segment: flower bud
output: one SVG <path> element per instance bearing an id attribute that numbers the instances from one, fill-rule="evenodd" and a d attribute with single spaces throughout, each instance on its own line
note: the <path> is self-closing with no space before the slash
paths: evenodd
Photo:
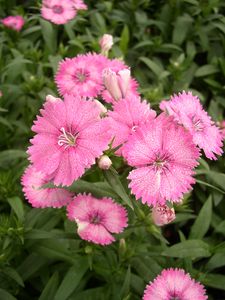
<path id="1" fill-rule="evenodd" d="M 130 70 L 128 69 L 123 69 L 118 72 L 118 77 L 117 75 L 118 81 L 118 83 L 122 94 L 122 98 L 125 98 L 127 91 L 129 87 L 130 77 Z"/>
<path id="2" fill-rule="evenodd" d="M 110 50 L 113 45 L 113 36 L 109 34 L 104 34 L 100 40 L 99 42 L 101 49 L 101 54 L 102 54 L 106 56 L 108 55 L 108 51 Z"/>
<path id="3" fill-rule="evenodd" d="M 102 117 L 107 113 L 107 109 L 101 102 L 96 99 L 94 99 L 94 101 L 100 110 L 100 116 Z"/>
<path id="4" fill-rule="evenodd" d="M 158 205 L 155 207 L 153 207 L 152 212 L 152 218 L 154 223 L 158 226 L 162 226 L 167 224 L 171 222 L 176 218 L 175 213 L 175 212 L 174 208 L 170 208 L 166 205 Z"/>
<path id="5" fill-rule="evenodd" d="M 107 155 L 103 155 L 103 157 L 102 155 L 98 161 L 98 164 L 99 168 L 104 170 L 108 170 L 112 164 L 112 162 L 108 156 Z"/>
<path id="6" fill-rule="evenodd" d="M 0 99 L 3 95 L 3 93 L 0 89 Z"/>
<path id="7" fill-rule="evenodd" d="M 51 102 L 55 102 L 62 99 L 55 97 L 51 95 L 47 95 L 46 97 L 46 101 Z"/>
<path id="8" fill-rule="evenodd" d="M 110 69 L 105 69 L 103 72 L 103 78 L 104 84 L 106 88 L 113 98 L 117 101 L 123 98 L 125 98 L 129 87 L 130 77 L 130 70 L 128 69 L 123 69 L 118 72 L 118 74 L 117 74 Z"/>
<path id="9" fill-rule="evenodd" d="M 119 86 L 116 73 L 114 72 L 110 69 L 105 69 L 103 72 L 103 78 L 104 84 L 106 88 L 113 98 L 117 101 L 121 99 L 122 97 L 122 93 Z"/>

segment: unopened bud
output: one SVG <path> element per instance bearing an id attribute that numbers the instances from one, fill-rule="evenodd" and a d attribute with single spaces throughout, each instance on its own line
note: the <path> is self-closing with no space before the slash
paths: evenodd
<path id="1" fill-rule="evenodd" d="M 55 97 L 51 95 L 47 95 L 46 97 L 46 101 L 51 102 L 55 102 L 62 99 Z"/>
<path id="2" fill-rule="evenodd" d="M 130 70 L 128 69 L 124 69 L 118 72 L 118 82 L 122 95 L 123 98 L 125 98 L 127 91 L 129 87 L 130 79 Z"/>
<path id="3" fill-rule="evenodd" d="M 127 248 L 125 239 L 123 238 L 122 237 L 119 241 L 119 252 L 122 257 L 126 252 Z"/>
<path id="4" fill-rule="evenodd" d="M 3 95 L 3 93 L 0 89 L 0 97 L 4 96 Z"/>
<path id="5" fill-rule="evenodd" d="M 100 40 L 99 42 L 101 49 L 101 54 L 102 54 L 106 56 L 108 55 L 108 51 L 110 50 L 113 45 L 113 36 L 109 34 L 104 34 Z"/>
<path id="6" fill-rule="evenodd" d="M 100 114 L 101 118 L 103 115 L 104 117 L 107 112 L 107 109 L 101 102 L 96 99 L 94 99 L 94 101 L 100 110 Z"/>
<path id="7" fill-rule="evenodd" d="M 103 157 L 102 155 L 98 161 L 98 165 L 100 169 L 107 170 L 111 167 L 112 163 L 112 162 L 108 156 L 107 155 L 103 155 Z"/>
<path id="8" fill-rule="evenodd" d="M 119 86 L 116 73 L 114 72 L 110 69 L 105 69 L 103 72 L 103 78 L 104 84 L 106 88 L 113 98 L 117 101 L 121 99 L 122 98 L 122 94 Z"/>
<path id="9" fill-rule="evenodd" d="M 158 205 L 152 209 L 152 218 L 154 223 L 158 226 L 162 226 L 167 224 L 171 222 L 176 219 L 175 212 L 174 208 L 170 208 L 166 205 Z"/>
<path id="10" fill-rule="evenodd" d="M 113 72 L 109 67 L 109 69 L 105 69 L 103 72 L 103 78 L 104 84 L 106 88 L 111 95 L 114 99 L 116 101 L 121 100 L 119 99 L 125 98 L 129 87 L 130 77 L 130 70 L 128 69 L 123 69 L 118 72 L 118 74 L 115 73 L 117 72 Z"/>

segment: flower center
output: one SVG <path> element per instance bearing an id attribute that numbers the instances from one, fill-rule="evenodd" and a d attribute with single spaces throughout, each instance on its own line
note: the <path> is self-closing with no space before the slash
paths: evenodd
<path id="1" fill-rule="evenodd" d="M 89 76 L 89 72 L 83 69 L 78 69 L 75 75 L 73 76 L 76 83 L 82 83 L 86 81 Z"/>
<path id="2" fill-rule="evenodd" d="M 134 125 L 131 129 L 132 132 L 136 132 L 136 131 L 138 127 L 137 125 Z"/>
<path id="3" fill-rule="evenodd" d="M 165 153 L 163 154 L 156 154 L 154 161 L 150 164 L 155 170 L 156 172 L 160 171 L 159 172 L 165 171 L 167 169 L 168 161 L 169 163 L 171 159 L 170 158 L 169 154 Z"/>
<path id="4" fill-rule="evenodd" d="M 100 224 L 102 220 L 102 218 L 97 211 L 96 213 L 92 214 L 89 218 L 89 222 L 93 224 Z"/>
<path id="5" fill-rule="evenodd" d="M 180 298 L 178 297 L 173 297 L 173 296 L 169 299 L 172 300 L 180 300 Z"/>
<path id="6" fill-rule="evenodd" d="M 60 5 L 54 5 L 52 8 L 53 12 L 56 14 L 62 14 L 63 12 L 63 7 Z"/>
<path id="7" fill-rule="evenodd" d="M 60 135 L 59 134 L 58 141 L 58 145 L 60 146 L 64 146 L 65 150 L 67 148 L 75 145 L 77 137 L 78 137 L 78 133 L 73 134 L 70 132 L 65 131 L 64 127 L 63 127 L 59 130 L 63 133 Z"/>
<path id="8" fill-rule="evenodd" d="M 203 124 L 201 120 L 202 119 L 199 119 L 195 114 L 191 119 L 195 130 L 198 131 L 202 131 L 204 128 Z"/>

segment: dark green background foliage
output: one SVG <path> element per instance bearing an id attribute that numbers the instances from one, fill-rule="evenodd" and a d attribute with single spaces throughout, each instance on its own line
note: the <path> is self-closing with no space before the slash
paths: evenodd
<path id="1" fill-rule="evenodd" d="M 225 47 L 225 2 L 221 0 L 170 0 L 86 1 L 90 10 L 79 13 L 75 19 L 64 26 L 56 26 L 40 18 L 40 2 L 30 1 L 0 0 L 0 17 L 15 14 L 25 15 L 26 23 L 21 33 L 13 32 L 0 26 L 0 87 L 4 95 L 0 100 L 0 300 L 20 299 L 61 300 L 71 299 L 101 300 L 140 299 L 146 284 L 157 276 L 164 267 L 182 267 L 206 286 L 210 300 L 225 300 L 225 204 L 224 197 L 225 191 L 224 158 L 220 158 L 216 163 L 201 159 L 196 178 L 197 182 L 192 193 L 187 195 L 182 206 L 176 207 L 177 217 L 175 222 L 161 229 L 150 223 L 149 208 L 134 200 L 127 189 L 126 177 L 129 170 L 125 168 L 119 168 L 119 174 L 108 173 L 104 175 L 95 167 L 70 188 L 75 192 L 88 191 L 97 196 L 109 196 L 126 205 L 126 202 L 133 203 L 135 210 L 129 209 L 129 226 L 111 246 L 103 247 L 93 245 L 81 240 L 75 233 L 76 226 L 67 220 L 63 209 L 32 209 L 24 199 L 20 184 L 20 178 L 27 163 L 25 150 L 32 135 L 30 127 L 47 94 L 56 94 L 56 89 L 53 79 L 59 60 L 66 56 L 70 57 L 89 51 L 99 51 L 98 41 L 103 33 L 113 34 L 115 43 L 110 55 L 124 58 L 140 84 L 140 91 L 156 110 L 160 100 L 167 98 L 174 92 L 190 89 L 197 94 L 215 121 L 222 120 L 225 103 L 224 95 L 225 61 L 224 51 Z M 114 158 L 114 166 L 121 167 L 121 161 Z"/>

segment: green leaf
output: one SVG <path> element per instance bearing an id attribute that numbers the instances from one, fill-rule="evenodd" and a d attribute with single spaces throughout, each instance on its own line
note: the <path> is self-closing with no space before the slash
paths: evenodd
<path id="1" fill-rule="evenodd" d="M 58 287 L 59 281 L 59 277 L 58 272 L 55 272 L 49 280 L 46 285 L 39 298 L 39 300 L 47 300 L 54 299 L 55 294 Z"/>
<path id="2" fill-rule="evenodd" d="M 225 266 L 225 253 L 221 252 L 222 253 L 217 253 L 212 256 L 208 262 L 205 267 L 206 267 L 206 269 L 211 271 L 212 270 L 216 268 L 222 267 Z"/>
<path id="3" fill-rule="evenodd" d="M 130 198 L 126 192 L 120 180 L 119 175 L 115 173 L 115 172 L 110 169 L 103 172 L 106 179 L 112 188 L 120 197 L 124 202 L 126 204 L 131 208 L 134 209 Z"/>
<path id="4" fill-rule="evenodd" d="M 120 39 L 120 48 L 123 54 L 126 55 L 128 47 L 129 41 L 129 29 L 127 25 L 125 25 L 122 31 Z"/>
<path id="5" fill-rule="evenodd" d="M 23 279 L 24 281 L 30 278 L 31 277 L 45 265 L 48 263 L 48 259 L 41 257 L 41 256 L 34 253 L 31 253 L 28 257 L 23 260 L 21 264 L 18 268 L 17 270 Z"/>
<path id="6" fill-rule="evenodd" d="M 211 255 L 209 248 L 209 245 L 201 240 L 197 240 L 192 239 L 194 240 L 187 240 L 183 242 L 178 243 L 163 251 L 161 255 L 172 257 L 176 257 L 181 258 L 190 257 L 194 259 L 196 258 L 203 257 L 207 257 Z"/>
<path id="7" fill-rule="evenodd" d="M 119 197 L 117 195 L 110 186 L 107 182 L 89 182 L 82 180 L 77 180 L 79 181 L 75 181 L 68 189 L 73 192 L 78 193 L 82 193 L 87 192 L 85 193 L 90 193 L 95 196 L 100 198 L 103 197 L 110 197 L 115 198 Z"/>
<path id="8" fill-rule="evenodd" d="M 201 77 L 213 74 L 219 72 L 218 68 L 216 66 L 212 65 L 205 65 L 197 69 L 196 74 L 195 72 L 195 77 Z"/>
<path id="9" fill-rule="evenodd" d="M 8 267 L 4 267 L 2 270 L 2 272 L 17 282 L 20 286 L 24 287 L 24 285 L 23 280 L 19 274 L 15 269 Z"/>
<path id="10" fill-rule="evenodd" d="M 8 292 L 5 290 L 0 288 L 0 299 L 3 300 L 18 300 Z"/>
<path id="11" fill-rule="evenodd" d="M 225 290 L 225 277 L 224 275 L 216 274 L 206 274 L 201 280 L 202 283 L 207 286 L 218 289 Z"/>
<path id="12" fill-rule="evenodd" d="M 146 64 L 154 74 L 158 77 L 160 77 L 161 74 L 164 70 L 160 65 L 146 57 L 140 57 L 139 60 L 140 60 Z"/>
<path id="13" fill-rule="evenodd" d="M 210 195 L 200 211 L 198 216 L 191 228 L 189 239 L 200 239 L 204 237 L 208 230 L 211 222 L 212 212 L 212 196 Z"/>
<path id="14" fill-rule="evenodd" d="M 183 16 L 179 16 L 176 21 L 174 25 L 173 36 L 172 35 L 172 40 L 174 44 L 181 45 L 185 39 L 187 35 L 188 31 L 189 30 L 190 30 L 193 20 L 189 15 L 185 15 Z"/>
<path id="15" fill-rule="evenodd" d="M 120 291 L 120 298 L 122 299 L 126 296 L 128 295 L 130 288 L 130 284 L 131 272 L 130 267 L 129 265 L 124 279 L 124 282 Z"/>
<path id="16" fill-rule="evenodd" d="M 69 269 L 64 278 L 55 295 L 54 300 L 66 300 L 73 292 L 76 289 L 82 278 L 88 269 L 88 262 L 87 258 L 79 258 L 73 266 Z"/>
<path id="17" fill-rule="evenodd" d="M 27 157 L 27 153 L 26 155 L 25 151 L 20 150 L 16 150 L 12 149 L 14 150 L 5 150 L 0 152 L 0 165 L 2 165 L 4 163 L 21 158 L 25 158 Z"/>
<path id="18" fill-rule="evenodd" d="M 199 183 L 200 185 L 204 185 L 209 187 L 223 194 L 225 193 L 224 191 L 213 185 L 201 180 L 197 180 L 196 178 L 196 183 Z"/>
<path id="19" fill-rule="evenodd" d="M 52 23 L 45 20 L 41 18 L 40 19 L 40 23 L 43 37 L 46 45 L 50 52 L 53 54 L 56 52 L 57 46 L 57 33 L 56 28 Z"/>
<path id="20" fill-rule="evenodd" d="M 216 227 L 215 231 L 221 233 L 225 235 L 225 220 L 223 221 Z"/>
<path id="21" fill-rule="evenodd" d="M 7 199 L 10 205 L 20 221 L 22 222 L 24 219 L 24 212 L 23 203 L 21 199 L 19 197 L 15 196 L 16 197 L 12 197 Z"/>

